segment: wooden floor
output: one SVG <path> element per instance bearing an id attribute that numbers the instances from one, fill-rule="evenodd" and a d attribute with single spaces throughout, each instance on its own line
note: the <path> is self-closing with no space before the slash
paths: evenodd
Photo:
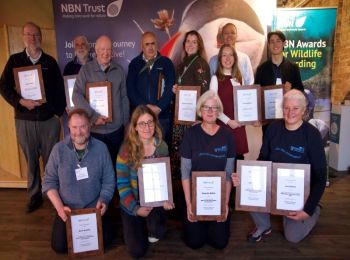
<path id="1" fill-rule="evenodd" d="M 350 259 L 350 173 L 333 173 L 330 186 L 326 191 L 322 200 L 323 208 L 320 219 L 312 234 L 299 244 L 293 244 L 286 241 L 282 234 L 281 218 L 273 216 L 273 232 L 271 237 L 264 241 L 257 244 L 250 244 L 245 241 L 246 232 L 253 226 L 247 212 L 233 212 L 232 217 L 230 242 L 225 250 L 216 250 L 206 245 L 198 250 L 192 250 L 186 247 L 181 239 L 181 223 L 176 220 L 169 220 L 169 231 L 166 238 L 155 244 L 151 245 L 145 259 L 252 259 Z M 49 201 L 46 199 L 42 208 L 30 214 L 24 214 L 24 206 L 27 199 L 25 190 L 17 189 L 0 189 L 0 259 L 67 259 L 67 255 L 57 255 L 50 249 L 50 241 L 51 227 L 54 211 Z M 100 257 L 91 257 L 87 259 L 130 259 L 122 240 L 120 217 L 119 218 L 117 210 L 114 215 L 115 238 L 111 247 L 107 249 L 104 255 Z"/>

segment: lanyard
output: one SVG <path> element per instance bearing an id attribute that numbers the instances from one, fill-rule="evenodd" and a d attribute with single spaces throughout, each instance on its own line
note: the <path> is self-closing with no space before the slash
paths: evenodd
<path id="1" fill-rule="evenodd" d="M 79 155 L 79 154 L 73 142 L 74 151 L 78 162 L 77 165 L 80 169 L 81 168 L 80 164 L 82 160 L 85 156 L 87 152 L 88 143 L 87 143 L 83 153 L 81 154 L 83 155 Z"/>
<path id="2" fill-rule="evenodd" d="M 189 65 L 184 67 L 184 71 L 182 73 L 179 77 L 178 80 L 178 84 L 181 84 L 182 79 L 185 74 L 194 61 L 198 58 L 198 55 L 197 55 L 189 62 L 191 63 L 187 64 Z"/>

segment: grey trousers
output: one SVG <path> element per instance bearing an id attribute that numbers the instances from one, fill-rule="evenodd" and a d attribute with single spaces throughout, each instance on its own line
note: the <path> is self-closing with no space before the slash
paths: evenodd
<path id="1" fill-rule="evenodd" d="M 36 197 L 41 195 L 41 180 L 39 159 L 41 155 L 45 166 L 49 158 L 50 153 L 54 145 L 59 141 L 60 133 L 60 121 L 58 117 L 54 116 L 46 121 L 34 121 L 15 119 L 16 131 L 17 139 L 24 153 L 27 163 L 27 190 L 31 199 L 35 199 Z"/>
<path id="2" fill-rule="evenodd" d="M 283 218 L 284 234 L 286 239 L 291 242 L 297 243 L 304 239 L 311 231 L 316 224 L 319 218 L 320 214 L 320 206 L 317 206 L 312 216 L 302 221 L 298 221 L 290 219 L 284 216 Z M 268 213 L 251 212 L 250 214 L 258 230 L 262 232 L 267 229 L 271 227 L 270 214 Z"/>

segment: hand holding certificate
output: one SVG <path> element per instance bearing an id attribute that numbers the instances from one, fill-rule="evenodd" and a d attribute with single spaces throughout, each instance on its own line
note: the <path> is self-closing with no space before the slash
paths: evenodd
<path id="1" fill-rule="evenodd" d="M 273 166 L 272 189 L 272 198 L 271 213 L 281 215 L 285 215 L 292 211 L 299 211 L 303 209 L 306 200 L 309 195 L 310 191 L 310 165 L 306 164 L 294 164 L 278 163 L 274 163 Z"/>
<path id="2" fill-rule="evenodd" d="M 192 172 L 192 211 L 194 215 L 193 218 L 195 220 L 213 220 L 220 221 L 225 218 L 227 209 L 225 205 L 226 197 L 226 172 Z"/>
<path id="3" fill-rule="evenodd" d="M 272 162 L 268 161 L 259 161 L 237 160 L 237 171 L 241 184 L 236 190 L 236 198 L 235 209 L 238 210 L 250 211 L 259 212 L 270 212 L 271 196 L 271 172 Z"/>
<path id="4" fill-rule="evenodd" d="M 30 66 L 15 68 L 13 70 L 16 86 L 17 91 L 21 96 L 24 99 L 32 100 L 37 101 L 41 103 L 46 103 L 46 98 L 45 91 L 43 82 L 41 65 L 34 65 Z"/>
<path id="5" fill-rule="evenodd" d="M 140 206 L 155 207 L 163 206 L 164 202 L 168 202 L 173 203 L 172 189 L 170 171 L 170 157 L 163 157 L 161 158 L 145 159 L 142 163 L 142 167 L 138 171 L 139 190 L 140 200 Z"/>
<path id="6" fill-rule="evenodd" d="M 89 103 L 92 108 L 101 115 L 107 118 L 106 122 L 112 122 L 112 98 L 111 89 L 112 85 L 111 82 L 101 82 L 87 83 L 86 90 L 86 96 Z"/>
<path id="7" fill-rule="evenodd" d="M 234 86 L 234 106 L 235 120 L 243 124 L 253 124 L 257 121 L 261 121 L 260 96 L 260 86 L 256 85 L 252 85 L 250 86 Z"/>
<path id="8" fill-rule="evenodd" d="M 191 124 L 195 122 L 196 120 L 196 106 L 200 93 L 200 86 L 178 86 L 178 89 L 176 90 L 175 121 L 176 124 Z"/>
<path id="9" fill-rule="evenodd" d="M 284 90 L 283 85 L 275 85 L 273 86 L 266 86 L 262 87 L 263 95 L 262 93 L 263 116 L 263 120 L 270 120 L 283 118 L 282 102 L 283 100 Z"/>
<path id="10" fill-rule="evenodd" d="M 305 202 L 309 195 L 310 187 L 310 164 L 304 164 L 273 163 L 269 161 L 253 161 L 237 160 L 237 171 L 240 184 L 236 190 L 236 210 L 260 212 L 267 212 L 280 215 L 287 215 L 289 212 L 302 210 Z"/>
<path id="11" fill-rule="evenodd" d="M 104 250 L 103 246 L 102 225 L 101 215 L 100 210 L 95 208 L 90 209 L 72 210 L 71 212 L 67 212 L 68 218 L 66 224 L 67 235 L 68 249 L 69 256 L 78 256 L 97 255 L 102 254 Z"/>

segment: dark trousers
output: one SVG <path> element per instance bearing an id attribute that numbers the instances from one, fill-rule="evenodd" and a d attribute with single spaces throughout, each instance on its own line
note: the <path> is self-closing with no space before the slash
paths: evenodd
<path id="1" fill-rule="evenodd" d="M 40 166 L 39 159 L 41 155 L 45 167 L 52 149 L 55 144 L 59 141 L 60 131 L 60 121 L 58 117 L 54 116 L 46 121 L 34 121 L 15 119 L 16 131 L 17 139 L 24 153 L 27 163 L 27 188 L 29 196 L 32 200 L 41 199 L 41 185 Z"/>
<path id="2" fill-rule="evenodd" d="M 183 223 L 184 237 L 184 241 L 187 246 L 193 249 L 198 249 L 202 247 L 206 243 L 211 246 L 217 249 L 222 249 L 226 247 L 228 243 L 229 239 L 230 231 L 230 220 L 231 214 L 229 213 L 227 218 L 225 222 L 209 221 L 205 221 L 189 222 L 187 218 L 187 214 L 185 214 Z"/>
<path id="3" fill-rule="evenodd" d="M 56 213 L 53 225 L 52 232 L 51 246 L 53 250 L 57 253 L 67 253 L 68 250 L 67 245 L 66 227 L 66 223 L 59 217 L 57 213 Z M 104 247 L 106 248 L 111 243 L 113 236 L 112 230 L 112 226 L 110 220 L 109 211 L 108 209 L 102 217 L 102 227 L 103 237 Z"/>
<path id="4" fill-rule="evenodd" d="M 171 141 L 171 137 L 172 123 L 169 116 L 169 118 L 159 118 L 159 122 L 161 126 L 162 129 L 163 139 L 167 144 L 170 151 Z"/>
<path id="5" fill-rule="evenodd" d="M 105 134 L 91 133 L 91 136 L 101 141 L 106 144 L 107 147 L 112 161 L 112 165 L 115 166 L 116 164 L 116 160 L 119 149 L 123 141 L 124 137 L 124 128 L 122 125 L 120 128 L 115 131 L 111 133 Z"/>
<path id="6" fill-rule="evenodd" d="M 130 255 L 134 258 L 139 258 L 145 255 L 148 247 L 148 236 L 159 238 L 163 238 L 167 230 L 166 225 L 166 214 L 165 210 L 161 207 L 155 207 L 151 212 L 146 218 L 138 216 L 133 216 L 128 214 L 122 210 L 121 213 L 123 228 L 124 240 L 126 244 L 127 249 Z"/>

